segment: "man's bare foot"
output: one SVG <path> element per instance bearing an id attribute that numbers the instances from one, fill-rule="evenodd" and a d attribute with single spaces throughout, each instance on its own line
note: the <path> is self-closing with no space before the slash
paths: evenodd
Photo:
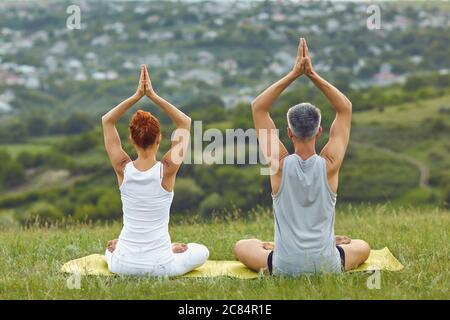
<path id="1" fill-rule="evenodd" d="M 336 245 L 347 244 L 351 243 L 351 239 L 346 236 L 342 236 L 336 235 L 335 240 L 336 238 Z"/>
<path id="2" fill-rule="evenodd" d="M 115 250 L 118 240 L 119 239 L 116 239 L 108 241 L 107 246 L 108 251 L 113 252 Z"/>
<path id="3" fill-rule="evenodd" d="M 172 243 L 172 249 L 173 253 L 181 253 L 185 252 L 188 248 L 186 244 L 182 243 Z"/>
<path id="4" fill-rule="evenodd" d="M 272 250 L 270 251 L 274 250 L 274 242 L 263 242 L 263 248 L 266 250 Z"/>

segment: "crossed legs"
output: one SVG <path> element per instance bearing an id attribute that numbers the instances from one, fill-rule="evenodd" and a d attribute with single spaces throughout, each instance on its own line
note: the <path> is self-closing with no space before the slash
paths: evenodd
<path id="1" fill-rule="evenodd" d="M 249 268 L 257 272 L 264 271 L 268 269 L 268 257 L 270 253 L 273 249 L 273 243 L 268 242 L 264 242 L 260 240 L 256 239 L 247 239 L 243 240 L 239 240 L 236 244 L 234 248 L 234 252 L 237 259 Z"/>
<path id="2" fill-rule="evenodd" d="M 340 248 L 341 246 L 344 251 L 345 255 L 345 272 L 356 268 L 360 265 L 366 261 L 369 256 L 371 250 L 369 245 L 366 241 L 358 239 L 352 239 L 350 243 L 343 244 L 339 244 Z"/>
<path id="3" fill-rule="evenodd" d="M 268 257 L 270 252 L 274 250 L 274 244 L 271 242 L 265 242 L 258 239 L 244 239 L 237 242 L 234 248 L 234 252 L 237 259 L 245 265 L 256 272 L 265 271 L 268 269 Z M 366 261 L 370 253 L 370 247 L 366 241 L 358 239 L 350 239 L 346 237 L 338 236 L 336 238 L 336 244 L 340 246 L 344 250 L 345 256 L 345 272 L 356 268 Z M 184 253 L 188 247 L 184 244 L 178 243 L 172 243 L 172 249 L 174 253 Z M 117 240 L 111 240 L 108 244 L 108 251 L 113 252 L 116 246 Z M 205 251 L 204 258 L 199 265 L 203 264 L 206 260 L 208 256 L 207 250 L 199 250 L 201 251 Z"/>
<path id="4" fill-rule="evenodd" d="M 186 244 L 182 243 L 172 243 L 173 260 L 169 264 L 157 266 L 149 269 L 140 269 L 140 268 L 124 266 L 119 263 L 113 261 L 113 253 L 116 248 L 118 242 L 117 238 L 108 242 L 107 248 L 105 252 L 105 257 L 108 264 L 108 268 L 114 273 L 132 275 L 143 275 L 150 274 L 154 276 L 177 276 L 182 275 L 199 267 L 205 263 L 209 256 L 209 250 L 203 245 L 195 243 L 190 243 Z"/>
<path id="5" fill-rule="evenodd" d="M 249 268 L 257 272 L 261 270 L 267 270 L 268 266 L 267 262 L 269 254 L 273 249 L 273 243 L 263 241 L 256 239 L 247 239 L 243 240 L 239 240 L 236 244 L 234 250 L 236 258 Z M 336 244 L 340 246 L 344 250 L 345 256 L 345 272 L 356 268 L 366 261 L 370 253 L 370 247 L 366 241 L 358 239 L 351 239 L 344 237 L 336 236 Z"/>

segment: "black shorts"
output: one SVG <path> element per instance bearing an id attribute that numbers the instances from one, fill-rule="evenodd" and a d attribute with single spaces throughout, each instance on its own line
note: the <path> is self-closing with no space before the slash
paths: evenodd
<path id="1" fill-rule="evenodd" d="M 343 272 L 345 269 L 345 252 L 343 248 L 341 246 L 337 245 L 336 246 L 337 250 L 338 249 L 340 255 L 342 267 Z"/>
<path id="2" fill-rule="evenodd" d="M 336 247 L 339 252 L 340 257 L 342 266 L 342 269 L 345 270 L 345 253 L 342 247 L 338 245 Z M 272 275 L 273 265 L 273 251 L 271 251 L 268 256 L 268 260 L 267 262 L 269 274 Z"/>
<path id="3" fill-rule="evenodd" d="M 273 250 L 269 253 L 268 257 L 268 261 L 267 262 L 269 274 L 272 275 L 273 265 L 272 266 L 273 260 Z"/>

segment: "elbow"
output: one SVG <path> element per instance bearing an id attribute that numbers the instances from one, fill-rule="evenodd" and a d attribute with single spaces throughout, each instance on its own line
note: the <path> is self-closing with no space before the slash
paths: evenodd
<path id="1" fill-rule="evenodd" d="M 107 115 L 109 114 L 106 114 L 102 116 L 101 121 L 102 119 L 102 124 L 103 126 L 107 124 L 111 123 L 111 120 L 109 116 Z"/>
<path id="2" fill-rule="evenodd" d="M 106 114 L 102 116 L 101 119 L 102 125 L 104 125 L 108 122 L 107 115 Z"/>
<path id="3" fill-rule="evenodd" d="M 191 127 L 192 121 L 191 117 L 187 116 L 186 123 L 189 129 Z"/>
<path id="4" fill-rule="evenodd" d="M 254 114 L 256 110 L 257 112 L 258 108 L 257 100 L 256 99 L 251 102 L 251 106 L 252 114 Z"/>
<path id="5" fill-rule="evenodd" d="M 347 113 L 351 114 L 352 112 L 352 102 L 350 100 L 346 99 L 345 103 L 343 103 L 343 111 L 345 111 Z"/>
<path id="6" fill-rule="evenodd" d="M 347 105 L 348 112 L 349 111 L 351 114 L 352 112 L 352 103 L 349 99 Z"/>
<path id="7" fill-rule="evenodd" d="M 188 130 L 190 130 L 191 126 L 192 120 L 189 116 L 185 116 L 185 119 L 183 120 L 182 127 Z"/>

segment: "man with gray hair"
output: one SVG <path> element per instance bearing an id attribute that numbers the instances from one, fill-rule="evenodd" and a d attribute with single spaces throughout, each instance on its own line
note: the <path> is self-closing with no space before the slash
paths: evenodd
<path id="1" fill-rule="evenodd" d="M 307 140 L 316 135 L 320 128 L 321 120 L 321 115 L 320 111 L 321 110 L 309 103 L 301 103 L 290 108 L 287 113 L 287 118 L 288 126 L 295 136 L 303 140 Z"/>
<path id="2" fill-rule="evenodd" d="M 322 272 L 341 272 L 356 268 L 368 258 L 371 249 L 365 241 L 334 235 L 335 206 L 337 195 L 339 171 L 343 161 L 349 140 L 352 114 L 352 105 L 346 96 L 316 73 L 313 69 L 305 38 L 301 38 L 297 52 L 297 57 L 293 70 L 258 96 L 252 103 L 252 115 L 262 150 L 271 168 L 275 164 L 276 169 L 270 177 L 275 222 L 274 243 L 264 242 L 257 239 L 239 240 L 235 246 L 235 255 L 243 263 L 255 271 L 268 270 L 271 274 L 292 276 Z M 291 83 L 304 73 L 328 99 L 336 112 L 336 116 L 331 126 L 328 142 L 321 151 L 320 155 L 316 154 L 316 141 L 322 134 L 320 109 L 309 103 L 301 103 L 290 108 L 287 113 L 288 135 L 293 144 L 295 152 L 290 155 L 278 136 L 274 139 L 275 125 L 269 113 L 276 99 Z"/>

